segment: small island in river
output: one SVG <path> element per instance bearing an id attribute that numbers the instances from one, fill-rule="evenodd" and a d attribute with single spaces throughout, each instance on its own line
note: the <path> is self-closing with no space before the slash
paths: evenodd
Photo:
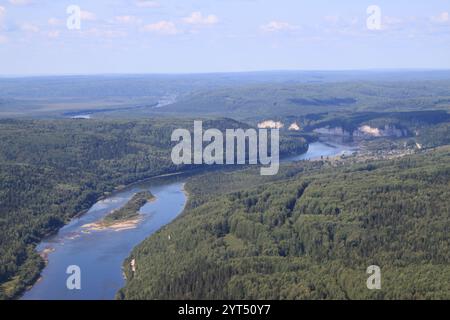
<path id="1" fill-rule="evenodd" d="M 111 229 L 116 231 L 120 231 L 135 228 L 141 219 L 139 214 L 139 210 L 147 203 L 155 200 L 155 196 L 149 191 L 142 191 L 135 194 L 121 209 L 115 210 L 110 213 L 101 221 L 84 225 L 83 228 L 87 231 L 99 231 L 107 229 Z"/>

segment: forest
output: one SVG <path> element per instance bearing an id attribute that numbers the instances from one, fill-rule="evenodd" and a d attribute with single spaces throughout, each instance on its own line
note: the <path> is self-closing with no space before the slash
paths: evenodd
<path id="1" fill-rule="evenodd" d="M 128 281 L 116 297 L 120 299 L 342 299 L 450 299 L 449 245 L 450 225 L 449 205 L 450 75 L 449 71 L 385 72 L 349 72 L 273 72 L 230 74 L 180 75 L 78 76 L 0 79 L 0 299 L 16 299 L 38 279 L 46 261 L 34 249 L 44 238 L 55 233 L 73 218 L 88 210 L 95 202 L 130 184 L 159 175 L 192 170 L 192 165 L 174 165 L 170 158 L 172 131 L 178 128 L 192 129 L 193 120 L 202 120 L 205 128 L 231 129 L 256 127 L 263 120 L 281 121 L 280 153 L 281 157 L 305 153 L 309 144 L 319 139 L 314 129 L 340 127 L 351 132 L 363 125 L 379 128 L 392 125 L 406 134 L 398 138 L 368 139 L 363 146 L 383 154 L 395 148 L 413 150 L 412 154 L 397 159 L 383 160 L 368 159 L 332 165 L 327 161 L 285 163 L 275 177 L 260 177 L 258 168 L 232 167 L 236 172 L 210 170 L 205 174 L 190 178 L 186 188 L 190 196 L 183 215 L 136 247 L 123 265 Z M 382 291 L 368 291 L 365 285 L 367 266 L 380 265 L 384 285 Z M 131 259 L 136 261 L 136 273 L 129 270 Z M 299 129 L 287 130 L 294 122 Z M 82 115 L 90 119 L 70 119 Z"/>
<path id="2" fill-rule="evenodd" d="M 170 161 L 167 141 L 170 141 L 170 126 L 160 122 L 137 123 L 121 122 L 110 123 L 74 121 L 35 121 L 1 120 L 0 131 L 0 227 L 2 231 L 0 235 L 0 298 L 15 297 L 35 281 L 39 274 L 44 262 L 34 249 L 41 239 L 55 232 L 77 214 L 82 213 L 101 197 L 113 191 L 116 187 L 155 175 L 175 170 Z"/>
<path id="3" fill-rule="evenodd" d="M 192 196 L 183 215 L 136 247 L 124 264 L 128 284 L 116 295 L 120 299 L 450 299 L 450 162 L 450 148 L 446 146 L 387 161 L 369 161 L 332 168 L 325 161 L 284 164 L 278 176 L 264 178 L 254 174 L 253 168 L 233 173 L 218 172 L 191 179 L 186 187 Z M 382 289 L 373 291 L 366 289 L 366 268 L 371 265 L 379 265 L 382 273 Z M 129 259 L 136 261 L 136 272 L 130 272 Z"/>
<path id="4" fill-rule="evenodd" d="M 385 112 L 450 110 L 449 104 L 450 98 L 448 90 L 450 82 L 450 72 L 445 71 L 392 71 L 388 72 L 366 71 L 329 71 L 261 72 L 187 75 L 130 75 L 43 77 L 21 78 L 0 78 L 0 118 L 35 118 L 43 119 L 68 118 L 78 115 L 91 115 L 96 118 L 134 119 L 139 118 L 151 118 L 157 116 L 178 118 L 185 117 L 226 117 L 254 124 L 259 121 L 269 118 L 283 120 L 330 112 Z M 166 100 L 170 102 L 159 105 Z"/>
<path id="5" fill-rule="evenodd" d="M 170 156 L 172 145 L 170 138 L 172 132 L 177 128 L 192 128 L 193 121 L 186 119 L 125 120 L 18 120 L 6 119 L 0 121 L 0 299 L 15 298 L 38 278 L 45 263 L 35 250 L 36 245 L 45 237 L 54 233 L 72 218 L 90 208 L 96 201 L 122 187 L 138 181 L 159 175 L 185 170 L 190 170 L 192 166 L 175 166 L 172 162 Z M 281 138 L 280 154 L 302 153 L 307 149 L 307 141 L 298 134 L 284 134 Z M 249 125 L 229 119 L 205 119 L 204 124 L 205 128 L 245 128 Z"/>

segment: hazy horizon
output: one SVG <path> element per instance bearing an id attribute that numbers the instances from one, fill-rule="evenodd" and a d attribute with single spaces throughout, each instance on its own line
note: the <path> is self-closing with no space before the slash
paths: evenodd
<path id="1" fill-rule="evenodd" d="M 114 76 L 174 76 L 217 75 L 222 75 L 231 74 L 235 75 L 242 74 L 252 74 L 275 73 L 354 73 L 386 73 L 433 72 L 450 72 L 450 68 L 380 68 L 372 69 L 366 68 L 368 69 L 307 69 L 273 70 L 265 69 L 257 70 L 225 71 L 195 72 L 159 72 L 125 73 L 127 72 L 119 73 L 65 73 L 31 74 L 0 74 L 0 78 L 10 78 L 55 77 L 65 77 Z"/>

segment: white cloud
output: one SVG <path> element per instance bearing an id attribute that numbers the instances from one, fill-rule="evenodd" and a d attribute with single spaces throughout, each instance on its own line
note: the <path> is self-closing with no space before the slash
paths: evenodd
<path id="1" fill-rule="evenodd" d="M 357 24 L 361 21 L 356 17 L 344 17 L 337 15 L 329 15 L 324 17 L 324 21 L 329 25 L 333 26 L 334 27 L 349 27 L 359 25 Z"/>
<path id="2" fill-rule="evenodd" d="M 6 14 L 6 9 L 4 7 L 0 6 L 0 31 L 2 30 L 4 26 L 3 23 L 4 18 Z"/>
<path id="3" fill-rule="evenodd" d="M 0 6 L 0 24 L 4 18 L 6 14 L 6 9 L 2 6 Z"/>
<path id="4" fill-rule="evenodd" d="M 36 33 L 40 31 L 39 27 L 36 26 L 36 25 L 29 23 L 25 23 L 21 25 L 20 28 L 22 31 L 32 33 Z"/>
<path id="5" fill-rule="evenodd" d="M 157 1 L 145 0 L 139 0 L 136 2 L 136 6 L 144 8 L 156 8 L 160 7 L 160 5 Z"/>
<path id="6" fill-rule="evenodd" d="M 9 39 L 5 36 L 0 34 L 0 44 L 3 44 L 7 42 L 8 40 Z"/>
<path id="7" fill-rule="evenodd" d="M 387 26 L 395 26 L 402 25 L 404 22 L 404 20 L 400 18 L 389 16 L 384 16 L 382 20 L 382 24 L 386 25 Z"/>
<path id="8" fill-rule="evenodd" d="M 118 38 L 127 36 L 127 33 L 122 31 L 108 30 L 101 29 L 95 28 L 91 28 L 87 30 L 82 32 L 83 35 L 104 38 Z"/>
<path id="9" fill-rule="evenodd" d="M 49 19 L 48 20 L 48 24 L 52 26 L 58 26 L 63 24 L 63 21 L 59 19 L 55 18 L 51 18 Z"/>
<path id="10" fill-rule="evenodd" d="M 189 16 L 184 18 L 183 21 L 188 24 L 197 25 L 212 25 L 218 23 L 219 20 L 217 16 L 212 14 L 205 16 L 203 16 L 201 12 L 194 12 Z"/>
<path id="11" fill-rule="evenodd" d="M 448 23 L 450 20 L 449 13 L 447 12 L 443 12 L 436 16 L 435 16 L 430 19 L 434 22 L 439 23 Z"/>
<path id="12" fill-rule="evenodd" d="M 284 31 L 289 31 L 298 30 L 299 28 L 298 26 L 292 25 L 290 23 L 282 21 L 272 21 L 267 24 L 260 27 L 261 30 L 265 32 L 270 33 Z"/>
<path id="13" fill-rule="evenodd" d="M 142 20 L 141 19 L 134 16 L 126 15 L 124 16 L 117 16 L 115 17 L 115 21 L 121 24 L 141 24 L 142 22 Z"/>
<path id="14" fill-rule="evenodd" d="M 32 3 L 32 0 L 9 0 L 9 3 L 16 6 L 27 5 Z"/>
<path id="15" fill-rule="evenodd" d="M 145 25 L 142 30 L 146 32 L 150 32 L 167 35 L 174 35 L 179 33 L 179 32 L 174 23 L 170 21 L 159 21 L 159 22 L 152 24 Z"/>
<path id="16" fill-rule="evenodd" d="M 324 19 L 327 22 L 332 24 L 336 24 L 340 21 L 340 17 L 337 15 L 327 15 L 329 16 L 325 16 Z"/>
<path id="17" fill-rule="evenodd" d="M 83 11 L 82 9 L 81 14 L 81 18 L 82 20 L 91 21 L 95 21 L 96 19 L 96 15 L 94 13 L 87 11 Z"/>
<path id="18" fill-rule="evenodd" d="M 380 23 L 379 29 L 375 29 L 379 31 L 390 32 L 400 32 L 404 30 L 406 25 L 407 26 L 412 27 L 412 24 L 408 24 L 408 22 L 404 18 L 400 18 L 392 16 L 382 16 Z M 370 31 L 367 27 L 364 31 Z"/>
<path id="19" fill-rule="evenodd" d="M 60 31 L 54 30 L 50 31 L 47 34 L 48 37 L 54 39 L 58 38 L 60 34 Z"/>

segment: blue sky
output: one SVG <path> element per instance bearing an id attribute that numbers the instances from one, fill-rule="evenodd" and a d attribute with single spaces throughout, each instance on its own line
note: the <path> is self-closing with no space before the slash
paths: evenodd
<path id="1" fill-rule="evenodd" d="M 221 72 L 265 70 L 325 70 L 395 68 L 417 68 L 450 69 L 450 0 L 341 0 L 308 0 L 85 0 L 0 0 L 0 75 L 130 73 L 166 73 Z M 69 16 L 66 12 L 68 5 L 77 5 L 82 9 L 81 30 L 69 30 L 65 24 Z M 369 30 L 367 26 L 369 5 L 377 5 L 381 11 L 381 24 L 378 30 Z"/>

